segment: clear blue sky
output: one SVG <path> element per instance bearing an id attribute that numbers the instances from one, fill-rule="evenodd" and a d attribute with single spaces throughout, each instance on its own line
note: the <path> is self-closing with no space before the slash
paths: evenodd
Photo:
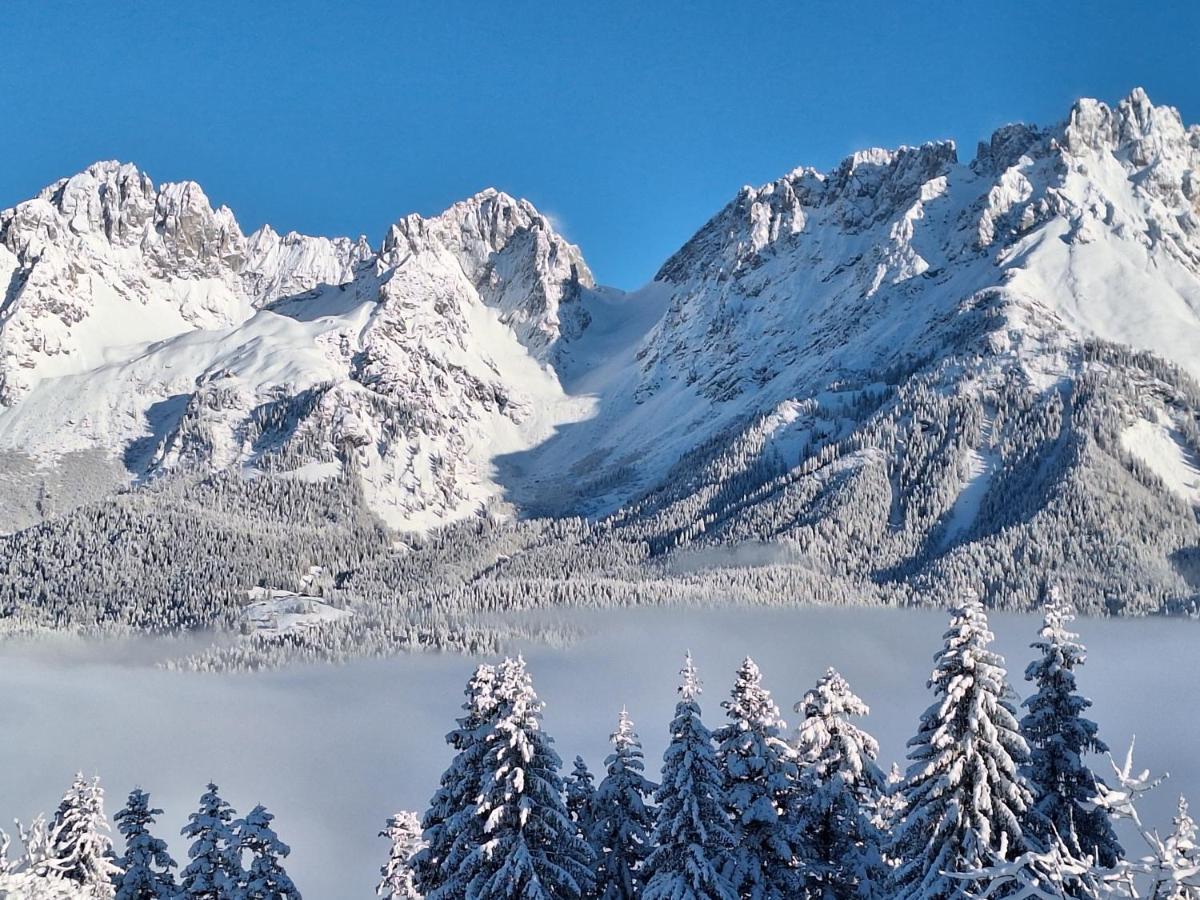
<path id="1" fill-rule="evenodd" d="M 953 137 L 969 159 L 977 140 L 1005 121 L 1059 121 L 1079 94 L 1115 101 L 1140 83 L 1155 102 L 1176 105 L 1189 123 L 1200 121 L 1200 4 L 1115 2 L 937 3 L 694 2 L 324 3 L 309 2 L 69 3 L 5 3 L 0 28 L 0 208 L 28 197 L 45 184 L 105 157 L 137 162 L 158 181 L 195 179 L 215 202 L 231 205 L 247 231 L 263 223 L 317 234 L 366 234 L 376 244 L 390 222 L 411 211 L 429 214 L 488 185 L 528 198 L 559 221 L 604 283 L 635 287 L 743 184 L 769 181 L 801 163 L 828 168 L 853 149 Z"/>

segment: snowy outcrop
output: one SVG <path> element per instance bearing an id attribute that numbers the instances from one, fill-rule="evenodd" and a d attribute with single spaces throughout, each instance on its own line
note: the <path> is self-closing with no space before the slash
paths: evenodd
<path id="1" fill-rule="evenodd" d="M 360 267 L 373 261 L 376 256 L 364 235 L 355 241 L 345 238 L 314 237 L 291 232 L 281 236 L 269 225 L 265 225 L 246 238 L 244 281 L 249 294 L 262 304 L 304 293 L 319 285 L 339 286 L 353 281 Z"/>
<path id="2" fill-rule="evenodd" d="M 557 340 L 579 337 L 589 320 L 581 301 L 581 289 L 596 286 L 578 248 L 564 240 L 531 204 L 490 188 L 428 220 L 412 214 L 390 228 L 380 255 L 381 267 L 402 267 L 411 260 L 429 255 L 454 264 L 486 305 L 498 310 L 502 322 L 511 326 L 523 346 L 538 359 L 548 359 Z"/>
<path id="3" fill-rule="evenodd" d="M 661 268 L 657 279 L 670 285 L 675 298 L 656 338 L 644 347 L 642 392 L 659 390 L 664 379 L 692 379 L 715 399 L 739 394 L 810 358 L 839 367 L 872 368 L 926 349 L 924 337 L 981 289 L 1001 287 L 1015 320 L 1030 299 L 1064 320 L 1073 334 L 1117 341 L 1154 351 L 1200 374 L 1200 362 L 1192 350 L 1200 336 L 1200 205 L 1200 127 L 1185 128 L 1175 109 L 1153 106 L 1139 89 L 1114 108 L 1090 99 L 1078 102 L 1066 124 L 1045 130 L 1022 125 L 1005 126 L 982 144 L 972 165 L 958 163 L 952 142 L 856 153 L 828 174 L 802 168 L 772 184 L 744 191 Z M 1127 298 L 1150 294 L 1159 315 L 1147 316 Z"/>
<path id="4" fill-rule="evenodd" d="M 161 340 L 190 330 L 228 327 L 244 319 L 247 305 L 236 276 L 244 261 L 244 239 L 229 209 L 213 209 L 203 191 L 193 183 L 170 184 L 156 190 L 149 178 L 132 166 L 100 162 L 84 172 L 46 188 L 38 197 L 0 214 L 1 283 L 7 285 L 0 312 L 0 403 L 11 405 L 41 379 L 84 371 L 102 363 L 119 347 Z"/>

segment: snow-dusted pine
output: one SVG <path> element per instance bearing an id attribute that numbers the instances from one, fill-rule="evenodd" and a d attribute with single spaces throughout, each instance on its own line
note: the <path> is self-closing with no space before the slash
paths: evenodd
<path id="1" fill-rule="evenodd" d="M 679 695 L 670 729 L 671 739 L 664 754 L 661 784 L 655 796 L 657 803 L 653 849 L 645 864 L 643 900 L 734 900 L 738 894 L 726 875 L 732 865 L 736 839 L 725 809 L 724 778 L 717 764 L 712 734 L 703 722 L 698 701 L 702 686 L 690 654 L 683 669 Z"/>
<path id="2" fill-rule="evenodd" d="M 380 869 L 381 879 L 376 890 L 376 895 L 384 900 L 421 900 L 422 895 L 416 885 L 413 863 L 415 855 L 424 848 L 420 818 L 415 812 L 401 811 L 390 817 L 380 836 L 389 839 L 389 853 L 387 861 Z"/>
<path id="3" fill-rule="evenodd" d="M 798 821 L 808 897 L 867 900 L 883 895 L 887 873 L 882 856 L 884 837 L 876 823 L 881 812 L 881 800 L 888 792 L 887 780 L 875 762 L 879 751 L 878 741 L 851 720 L 868 715 L 869 707 L 853 693 L 845 679 L 831 668 L 794 708 L 804 717 L 797 728 L 796 744 L 801 767 Z"/>
<path id="4" fill-rule="evenodd" d="M 761 672 L 748 656 L 739 667 L 730 699 L 723 702 L 729 722 L 713 734 L 717 745 L 717 762 L 725 777 L 725 803 L 737 842 L 730 878 L 739 895 L 750 900 L 781 900 L 797 896 L 801 886 L 799 835 L 796 830 L 798 765 L 796 753 L 784 737 L 786 725 L 769 692 L 763 687 Z"/>
<path id="5" fill-rule="evenodd" d="M 494 690 L 496 674 L 495 667 L 481 664 L 470 677 L 465 688 L 464 715 L 456 720 L 457 727 L 446 736 L 446 742 L 457 751 L 445 771 L 422 819 L 425 845 L 415 856 L 413 863 L 417 889 L 432 900 L 460 897 L 464 888 L 452 879 L 463 857 L 481 842 L 482 826 L 476 811 L 483 773 L 482 764 L 487 748 L 485 739 L 493 727 L 498 708 Z"/>
<path id="6" fill-rule="evenodd" d="M 234 852 L 239 859 L 249 859 L 230 900 L 301 900 L 300 893 L 286 872 L 282 862 L 290 853 L 290 848 L 280 840 L 271 825 L 274 818 L 261 804 L 255 806 L 247 815 L 234 823 Z"/>
<path id="7" fill-rule="evenodd" d="M 564 803 L 560 760 L 541 724 L 543 704 L 537 697 L 523 659 L 506 659 L 497 667 L 494 692 L 497 705 L 495 723 L 487 735 L 476 814 L 482 826 L 481 842 L 467 849 L 450 882 L 464 887 L 465 895 L 475 900 L 521 897 L 525 900 L 576 900 L 592 887 L 592 851 L 571 820 Z M 457 843 L 451 861 L 457 860 Z"/>
<path id="8" fill-rule="evenodd" d="M 595 795 L 594 779 L 583 758 L 577 755 L 574 760 L 572 772 L 564 779 L 565 787 L 565 801 L 569 814 L 583 835 L 588 836 L 592 830 L 592 807 Z"/>
<path id="9" fill-rule="evenodd" d="M 616 730 L 610 737 L 614 749 L 605 760 L 606 774 L 596 791 L 592 806 L 593 822 L 588 841 L 597 855 L 595 895 L 603 900 L 630 900 L 640 895 L 643 887 L 644 863 L 650 852 L 654 821 L 653 813 L 647 806 L 647 798 L 652 796 L 657 786 L 644 776 L 645 765 L 642 745 L 627 710 L 621 709 Z"/>
<path id="10" fill-rule="evenodd" d="M 64 796 L 51 821 L 49 828 L 49 852 L 61 877 L 83 887 L 97 897 L 111 897 L 113 879 L 120 873 L 115 860 L 109 825 L 103 808 L 103 792 L 98 778 L 87 779 L 79 772 Z"/>
<path id="11" fill-rule="evenodd" d="M 151 834 L 149 828 L 164 811 L 151 807 L 149 795 L 140 789 L 134 789 L 129 795 L 125 807 L 113 817 L 125 842 L 125 853 L 116 861 L 121 871 L 115 880 L 116 889 L 115 900 L 174 900 L 178 890 L 173 870 L 177 865 L 170 855 L 165 841 Z"/>
<path id="12" fill-rule="evenodd" d="M 1103 866 L 1112 867 L 1123 853 L 1107 811 L 1093 804 L 1099 792 L 1098 779 L 1086 761 L 1085 754 L 1108 752 L 1108 747 L 1098 736 L 1098 725 L 1083 715 L 1092 703 L 1077 690 L 1075 671 L 1086 660 L 1086 651 L 1068 627 L 1074 617 L 1072 608 L 1053 593 L 1045 607 L 1044 620 L 1038 639 L 1030 645 L 1040 654 L 1027 668 L 1024 677 L 1035 685 L 1037 691 L 1024 702 L 1026 713 L 1020 723 L 1021 732 L 1031 750 L 1025 773 L 1035 800 L 1027 828 L 1044 844 L 1051 844 L 1056 833 L 1072 851 L 1093 857 Z"/>
<path id="13" fill-rule="evenodd" d="M 1019 732 L 1003 658 L 988 648 L 993 638 L 980 600 L 971 595 L 953 614 L 928 684 L 937 699 L 922 716 L 917 734 L 908 742 L 910 764 L 904 790 L 905 814 L 893 837 L 892 854 L 902 861 L 894 874 L 891 896 L 898 900 L 963 900 L 971 895 L 973 883 L 953 876 L 957 873 L 971 872 L 1023 853 L 1026 848 L 1021 825 L 1032 803 L 1018 768 L 1028 761 L 1028 748 Z"/>
<path id="14" fill-rule="evenodd" d="M 201 798 L 198 810 L 190 814 L 181 834 L 192 841 L 188 849 L 189 862 L 180 874 L 181 897 L 191 900 L 230 900 L 241 883 L 243 874 L 235 842 L 233 827 L 235 812 L 231 806 L 218 795 L 218 786 L 210 782 Z"/>

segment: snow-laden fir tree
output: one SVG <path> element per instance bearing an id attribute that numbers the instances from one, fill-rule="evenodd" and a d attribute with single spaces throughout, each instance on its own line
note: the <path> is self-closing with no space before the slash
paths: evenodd
<path id="1" fill-rule="evenodd" d="M 53 856 L 49 828 L 44 816 L 40 814 L 26 827 L 17 822 L 18 833 L 23 846 L 23 855 L 16 868 L 41 877 L 59 877 L 61 862 Z"/>
<path id="2" fill-rule="evenodd" d="M 98 778 L 87 779 L 79 772 L 64 796 L 50 823 L 49 830 L 49 854 L 55 861 L 55 867 L 60 876 L 81 886 L 97 898 L 111 896 L 113 879 L 119 874 L 110 834 L 110 828 L 103 808 L 103 792 Z"/>
<path id="3" fill-rule="evenodd" d="M 803 848 L 807 896 L 829 900 L 882 897 L 887 872 L 882 857 L 883 836 L 876 825 L 882 798 L 888 790 L 886 778 L 875 763 L 879 750 L 877 741 L 853 722 L 851 718 L 868 716 L 869 707 L 852 692 L 845 679 L 831 668 L 794 708 L 803 716 L 797 730 L 796 745 L 801 767 L 798 826 Z"/>
<path id="4" fill-rule="evenodd" d="M 112 895 L 103 890 L 95 893 L 75 882 L 60 877 L 57 867 L 58 861 L 50 855 L 50 838 L 45 818 L 39 815 L 27 828 L 17 823 L 18 831 L 24 850 L 22 856 L 13 862 L 7 859 L 8 836 L 0 832 L 0 858 L 4 862 L 0 867 L 0 900 L 99 900 Z"/>
<path id="5" fill-rule="evenodd" d="M 449 882 L 465 886 L 465 896 L 478 900 L 517 898 L 524 900 L 576 900 L 592 887 L 592 852 L 570 818 L 564 802 L 560 760 L 541 724 L 543 706 L 534 690 L 523 659 L 506 659 L 497 667 L 494 694 L 497 705 L 495 724 L 486 736 L 476 815 L 483 827 L 480 843 L 463 849 L 457 841 L 449 857 L 452 863 L 462 858 Z"/>
<path id="6" fill-rule="evenodd" d="M 895 862 L 888 854 L 891 848 L 887 836 L 894 832 L 903 818 L 904 804 L 904 776 L 899 764 L 893 762 L 885 778 L 884 789 L 878 799 L 873 825 L 881 836 L 884 859 L 889 866 Z"/>
<path id="7" fill-rule="evenodd" d="M 139 789 L 134 789 L 129 795 L 125 807 L 114 816 L 118 830 L 125 840 L 125 853 L 116 861 L 121 871 L 115 882 L 116 887 L 115 900 L 174 900 L 178 890 L 173 872 L 176 864 L 169 854 L 165 841 L 152 835 L 149 830 L 163 810 L 151 807 L 149 794 Z"/>
<path id="8" fill-rule="evenodd" d="M 1020 734 L 1002 657 L 988 649 L 993 638 L 981 602 L 973 596 L 954 612 L 928 684 L 937 699 L 922 716 L 917 734 L 908 743 L 910 764 L 904 790 L 905 814 L 893 837 L 892 855 L 902 861 L 893 875 L 891 896 L 898 900 L 944 900 L 970 897 L 973 883 L 953 876 L 994 864 L 998 853 L 1006 860 L 1027 850 L 1021 828 L 1032 801 L 1018 769 L 1028 760 L 1028 749 Z"/>
<path id="9" fill-rule="evenodd" d="M 1092 702 L 1078 693 L 1074 671 L 1086 661 L 1086 650 L 1067 627 L 1074 617 L 1072 608 L 1053 593 L 1047 603 L 1039 638 L 1031 645 L 1040 655 L 1027 668 L 1024 677 L 1035 685 L 1037 691 L 1024 702 L 1026 713 L 1020 723 L 1021 732 L 1030 748 L 1030 760 L 1024 771 L 1035 802 L 1026 826 L 1041 843 L 1049 845 L 1056 833 L 1073 851 L 1093 857 L 1104 867 L 1113 867 L 1123 853 L 1107 811 L 1092 804 L 1099 792 L 1098 778 L 1085 761 L 1086 753 L 1106 753 L 1109 747 L 1097 736 L 1098 726 L 1083 715 Z"/>
<path id="10" fill-rule="evenodd" d="M 644 776 L 645 765 L 642 745 L 626 709 L 621 709 L 617 729 L 610 737 L 614 749 L 605 760 L 606 774 L 596 790 L 593 806 L 593 822 L 589 840 L 597 856 L 595 895 L 603 900 L 629 900 L 640 895 L 643 885 L 643 866 L 650 851 L 654 822 L 653 814 L 646 803 L 657 787 Z"/>
<path id="11" fill-rule="evenodd" d="M 282 862 L 290 853 L 290 847 L 281 841 L 271 826 L 274 816 L 259 803 L 246 816 L 233 823 L 233 851 L 239 859 L 249 858 L 231 900 L 301 900 L 300 893 L 286 872 Z"/>
<path id="12" fill-rule="evenodd" d="M 739 667 L 730 699 L 723 702 L 729 722 L 715 732 L 717 762 L 725 777 L 725 803 L 737 843 L 730 880 L 740 896 L 752 900 L 781 900 L 798 896 L 801 885 L 799 836 L 796 829 L 798 767 L 796 753 L 783 736 L 786 726 L 769 692 L 762 685 L 761 673 L 753 660 L 747 657 Z"/>
<path id="13" fill-rule="evenodd" d="M 487 748 L 485 739 L 494 726 L 498 707 L 494 691 L 496 672 L 492 665 L 479 665 L 468 681 L 465 689 L 464 714 L 456 720 L 457 727 L 446 736 L 446 741 L 456 752 L 444 773 L 422 819 L 425 845 L 413 859 L 417 889 L 432 900 L 452 899 L 463 896 L 464 886 L 450 881 L 464 855 L 481 842 L 483 824 L 476 813 L 483 771 L 482 764 Z M 451 856 L 456 844 L 459 848 L 457 858 L 451 863 Z"/>
<path id="14" fill-rule="evenodd" d="M 594 779 L 583 758 L 577 755 L 574 761 L 572 772 L 565 778 L 565 800 L 569 815 L 580 831 L 586 837 L 590 835 L 592 830 L 592 806 L 595 794 Z"/>
<path id="15" fill-rule="evenodd" d="M 661 782 L 655 796 L 657 804 L 653 848 L 643 868 L 643 900 L 734 900 L 738 895 L 726 876 L 731 866 L 735 837 L 725 809 L 724 778 L 717 764 L 712 735 L 703 722 L 698 702 L 702 687 L 690 654 L 683 668 L 679 696 L 670 728 L 671 740 L 664 754 Z"/>
<path id="16" fill-rule="evenodd" d="M 417 853 L 424 848 L 420 818 L 415 812 L 402 811 L 388 818 L 386 827 L 379 835 L 389 840 L 389 855 L 387 861 L 381 869 L 381 879 L 376 890 L 377 896 L 386 900 L 421 900 L 422 896 L 416 885 L 413 861 Z"/>
<path id="17" fill-rule="evenodd" d="M 181 831 L 181 835 L 192 840 L 188 850 L 189 861 L 181 873 L 180 881 L 181 896 L 190 900 L 230 900 L 241 883 L 243 875 L 232 828 L 235 812 L 219 795 L 217 785 L 210 783 L 201 798 L 198 810 L 188 815 L 189 822 Z"/>

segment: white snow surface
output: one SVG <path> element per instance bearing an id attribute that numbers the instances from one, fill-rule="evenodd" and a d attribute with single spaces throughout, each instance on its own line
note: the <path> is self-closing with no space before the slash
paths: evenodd
<path id="1" fill-rule="evenodd" d="M 250 601 L 241 609 L 241 621 L 258 634 L 273 636 L 291 633 L 299 633 L 325 622 L 336 621 L 352 615 L 351 611 L 335 607 L 316 597 L 306 596 L 290 591 L 255 588 L 250 593 Z"/>
<path id="2" fill-rule="evenodd" d="M 1177 436 L 1174 428 L 1165 416 L 1160 415 L 1154 422 L 1140 418 L 1121 433 L 1121 442 L 1124 449 L 1142 461 L 1161 479 L 1168 489 L 1193 505 L 1200 505 L 1200 468 L 1190 452 L 1186 450 Z"/>
<path id="3" fill-rule="evenodd" d="M 450 754 L 441 737 L 451 728 L 475 660 L 452 654 L 419 654 L 258 674 L 182 674 L 149 668 L 157 653 L 151 640 L 97 647 L 63 638 L 26 647 L 7 644 L 0 653 L 0 690 L 6 698 L 5 740 L 0 753 L 0 820 L 52 810 L 77 769 L 102 776 L 110 816 L 133 786 L 141 786 L 165 812 L 156 828 L 179 860 L 187 849 L 177 834 L 210 779 L 241 813 L 260 801 L 277 815 L 277 832 L 294 850 L 286 865 L 307 899 L 326 900 L 370 896 L 388 847 L 377 835 L 388 817 L 400 809 L 424 810 Z M 931 696 L 925 686 L 947 617 L 942 611 L 807 607 L 790 609 L 622 610 L 571 616 L 585 636 L 570 649 L 522 646 L 538 694 L 546 703 L 545 724 L 564 760 L 581 753 L 595 772 L 609 750 L 608 738 L 622 706 L 627 707 L 645 743 L 649 777 L 659 770 L 683 655 L 691 649 L 703 682 L 702 709 L 710 728 L 724 720 L 721 708 L 743 656 L 752 654 L 790 726 L 796 723 L 790 709 L 832 664 L 872 709 L 863 726 L 880 740 L 884 768 L 901 757 Z M 1076 623 L 1090 652 L 1078 683 L 1096 701 L 1091 713 L 1116 755 L 1137 735 L 1136 764 L 1172 778 L 1149 798 L 1143 811 L 1148 824 L 1168 828 L 1178 794 L 1200 794 L 1200 763 L 1191 750 L 1200 738 L 1200 698 L 1195 691 L 1197 622 L 1157 619 L 1080 620 Z M 1039 622 L 1035 617 L 992 614 L 991 623 L 1018 694 L 1029 694 L 1021 675 Z"/>
<path id="4" fill-rule="evenodd" d="M 498 498 L 538 512 L 605 512 L 654 485 L 682 454 L 748 417 L 765 416 L 772 443 L 786 461 L 811 439 L 805 403 L 845 400 L 832 385 L 853 385 L 913 359 L 991 359 L 1046 389 L 1079 369 L 1083 339 L 1097 337 L 1156 353 L 1200 377 L 1200 130 L 1138 89 L 1115 106 L 1081 99 L 1061 125 L 1000 128 L 966 164 L 951 141 L 857 152 L 828 174 L 803 167 L 766 186 L 744 189 L 664 265 L 652 283 L 631 293 L 596 287 L 581 254 L 529 203 L 489 189 L 429 219 L 406 215 L 373 251 L 364 240 L 280 236 L 267 226 L 246 238 L 228 208 L 213 208 L 195 183 L 158 185 L 132 166 L 102 162 L 0 215 L 0 448 L 18 450 L 50 466 L 63 452 L 97 447 L 126 460 L 130 480 L 185 465 L 256 466 L 247 427 L 253 409 L 311 391 L 319 398 L 294 424 L 323 447 L 314 464 L 355 455 L 369 503 L 388 523 L 421 530 L 469 515 Z M 979 453 L 949 531 L 963 530 L 986 483 L 986 448 Z M 986 336 L 961 327 L 980 308 L 994 316 Z M 143 457 L 127 452 L 136 440 L 152 447 Z"/>

